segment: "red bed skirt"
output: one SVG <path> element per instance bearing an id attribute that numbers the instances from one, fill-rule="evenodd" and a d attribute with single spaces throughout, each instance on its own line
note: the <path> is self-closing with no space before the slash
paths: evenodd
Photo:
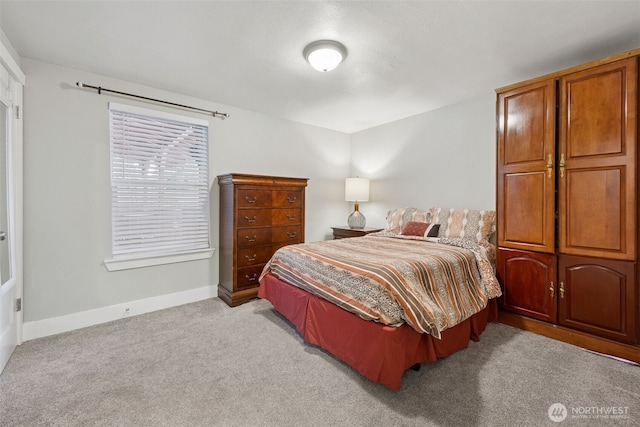
<path id="1" fill-rule="evenodd" d="M 257 297 L 269 300 L 275 308 L 295 326 L 306 342 L 316 345 L 331 353 L 357 370 L 365 377 L 395 390 L 400 388 L 403 374 L 410 367 L 418 363 L 431 362 L 466 348 L 470 340 L 478 341 L 488 321 L 498 320 L 497 301 L 492 299 L 485 309 L 459 324 L 442 332 L 440 341 L 431 335 L 419 333 L 406 324 L 397 327 L 393 327 L 365 320 L 327 301 L 289 284 L 268 273 L 261 281 Z"/>

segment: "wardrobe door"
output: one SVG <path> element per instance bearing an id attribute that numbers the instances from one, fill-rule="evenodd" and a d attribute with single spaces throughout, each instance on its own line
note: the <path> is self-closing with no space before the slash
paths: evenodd
<path id="1" fill-rule="evenodd" d="M 559 233 L 558 237 L 560 253 L 626 260 L 634 260 L 636 256 L 636 165 L 637 113 L 637 58 L 634 57 L 563 76 L 560 81 L 559 126 Z"/>
<path id="2" fill-rule="evenodd" d="M 607 338 L 632 343 L 636 343 L 636 308 L 635 263 L 627 261 L 607 260 L 592 258 L 560 255 L 559 265 L 558 312 L 558 324 Z"/>
<path id="3" fill-rule="evenodd" d="M 497 246 L 550 253 L 554 252 L 555 210 L 555 79 L 543 81 L 515 88 L 498 94 L 497 103 L 497 134 L 498 139 L 497 180 Z"/>
<path id="4" fill-rule="evenodd" d="M 556 256 L 542 253 L 499 248 L 497 255 L 497 275 L 502 287 L 503 293 L 500 300 L 501 309 L 509 311 L 548 322 L 555 323 L 557 319 L 557 309 L 556 298 L 557 294 L 556 271 Z"/>

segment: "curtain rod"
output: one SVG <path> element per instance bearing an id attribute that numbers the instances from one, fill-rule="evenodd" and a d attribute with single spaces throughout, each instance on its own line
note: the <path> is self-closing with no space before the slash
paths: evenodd
<path id="1" fill-rule="evenodd" d="M 145 100 L 169 105 L 173 106 L 210 114 L 215 117 L 219 118 L 223 120 L 229 117 L 229 114 L 216 111 L 208 110 L 190 106 L 147 97 L 142 96 L 124 92 L 108 89 L 98 86 L 94 86 L 81 82 L 77 82 L 76 85 L 81 88 L 88 88 L 97 90 L 99 95 L 103 91 L 131 97 Z"/>

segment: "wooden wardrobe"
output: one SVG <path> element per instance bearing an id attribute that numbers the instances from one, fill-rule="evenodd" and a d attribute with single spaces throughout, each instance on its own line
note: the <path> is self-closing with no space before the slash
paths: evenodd
<path id="1" fill-rule="evenodd" d="M 259 284 L 258 279 L 266 263 L 277 249 L 286 245 L 304 242 L 305 236 L 305 190 L 308 179 L 230 173 L 218 176 L 218 182 L 220 189 L 220 251 L 218 296 L 230 306 L 237 306 L 257 296 Z"/>
<path id="2" fill-rule="evenodd" d="M 500 318 L 502 322 L 596 351 L 640 362 L 638 264 L 638 193 L 640 189 L 638 169 L 638 75 L 640 48 L 497 90 L 497 273 L 503 289 Z"/>

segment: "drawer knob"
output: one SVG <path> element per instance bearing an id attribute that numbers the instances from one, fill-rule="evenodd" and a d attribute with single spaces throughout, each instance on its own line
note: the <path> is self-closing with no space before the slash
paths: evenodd
<path id="1" fill-rule="evenodd" d="M 297 201 L 297 196 L 291 197 L 287 196 L 287 200 L 289 203 L 293 203 Z"/>
<path id="2" fill-rule="evenodd" d="M 253 199 L 251 199 L 247 196 L 245 196 L 245 201 L 246 199 L 247 203 L 255 203 L 257 201 L 257 197 L 255 196 L 254 195 Z"/>
<path id="3" fill-rule="evenodd" d="M 291 221 L 296 220 L 296 216 L 297 217 L 295 214 L 291 216 L 292 215 L 287 214 L 287 218 Z"/>
<path id="4" fill-rule="evenodd" d="M 297 232 L 287 232 L 288 237 L 291 238 L 295 238 L 297 236 Z"/>
<path id="5" fill-rule="evenodd" d="M 254 214 L 253 218 L 249 218 L 248 216 L 245 216 L 245 220 L 250 223 L 252 223 L 256 221 L 257 218 Z"/>
<path id="6" fill-rule="evenodd" d="M 245 255 L 245 259 L 250 262 L 255 261 L 257 258 L 257 256 L 254 252 L 253 257 L 249 257 L 248 255 Z"/>
<path id="7" fill-rule="evenodd" d="M 252 236 L 254 237 L 245 236 L 245 239 L 249 242 L 255 242 L 257 239 L 257 235 Z"/>
<path id="8" fill-rule="evenodd" d="M 250 281 L 256 281 L 257 279 L 257 273 L 254 273 L 253 276 L 245 275 L 245 277 L 248 281 L 252 282 Z"/>

